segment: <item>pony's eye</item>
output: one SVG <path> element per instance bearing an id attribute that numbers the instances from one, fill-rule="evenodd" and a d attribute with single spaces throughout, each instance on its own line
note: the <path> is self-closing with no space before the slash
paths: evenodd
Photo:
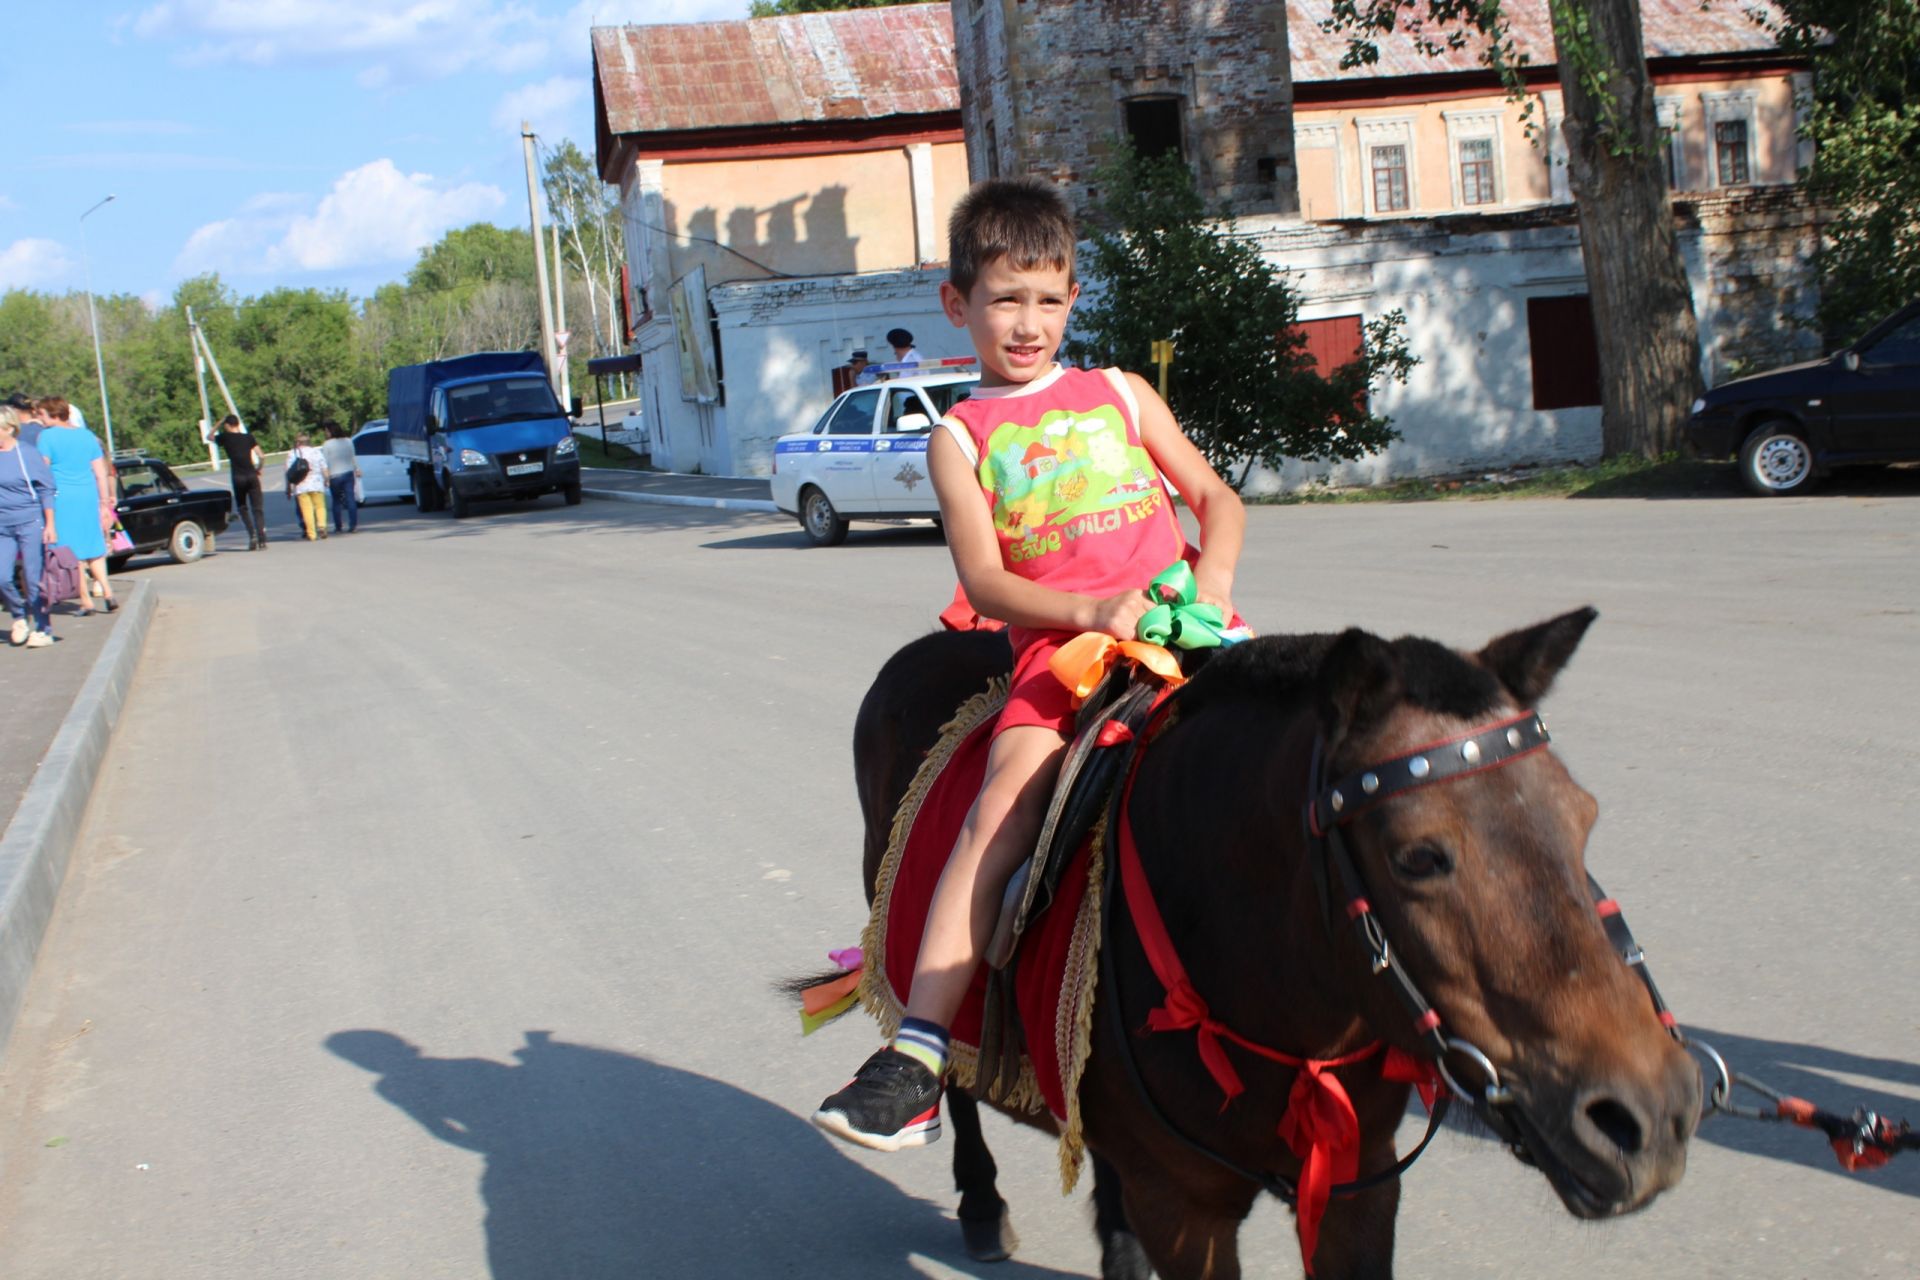
<path id="1" fill-rule="evenodd" d="M 1424 879 L 1450 872 L 1453 861 L 1439 848 L 1431 844 L 1424 843 L 1412 846 L 1396 854 L 1393 861 L 1396 872 L 1409 879 Z"/>

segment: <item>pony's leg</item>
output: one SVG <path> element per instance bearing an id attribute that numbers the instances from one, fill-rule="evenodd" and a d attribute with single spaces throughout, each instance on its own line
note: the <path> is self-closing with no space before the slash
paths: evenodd
<path id="1" fill-rule="evenodd" d="M 1123 1196 L 1126 1216 L 1154 1274 L 1164 1280 L 1241 1280 L 1242 1274 L 1236 1236 L 1257 1192 L 1250 1184 L 1210 1199 L 1194 1194 L 1198 1188 L 1179 1185 L 1170 1180 L 1142 1188 L 1137 1177 L 1128 1179 Z"/>
<path id="2" fill-rule="evenodd" d="M 957 1191 L 961 1193 L 958 1215 L 967 1252 L 976 1261 L 991 1262 L 1009 1259 L 1018 1247 L 1018 1238 L 1012 1227 L 1005 1202 L 996 1190 L 997 1166 L 984 1140 L 976 1099 L 959 1088 L 950 1088 L 943 1094 L 955 1138 L 953 1168 Z"/>
<path id="3" fill-rule="evenodd" d="M 1321 1223 L 1315 1254 L 1314 1280 L 1392 1280 L 1397 1211 L 1401 1192 L 1400 1180 L 1394 1179 L 1355 1196 L 1331 1199 Z M 1359 1168 L 1364 1175 L 1390 1166 L 1396 1157 L 1390 1141 L 1364 1153 Z"/>
<path id="4" fill-rule="evenodd" d="M 1151 1267 L 1129 1224 L 1125 1210 L 1123 1185 L 1118 1171 L 1100 1155 L 1092 1154 L 1094 1181 L 1093 1190 L 1096 1232 L 1101 1245 L 1101 1280 L 1151 1280 Z"/>

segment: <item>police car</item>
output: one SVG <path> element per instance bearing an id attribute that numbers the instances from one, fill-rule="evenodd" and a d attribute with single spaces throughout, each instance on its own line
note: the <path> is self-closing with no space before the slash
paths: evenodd
<path id="1" fill-rule="evenodd" d="M 977 357 L 870 366 L 881 380 L 843 392 L 808 431 L 780 437 L 775 446 L 771 482 L 773 501 L 780 510 L 796 517 L 815 545 L 834 546 L 845 539 L 850 519 L 937 518 L 938 505 L 929 476 L 927 449 L 933 425 L 978 384 Z"/>

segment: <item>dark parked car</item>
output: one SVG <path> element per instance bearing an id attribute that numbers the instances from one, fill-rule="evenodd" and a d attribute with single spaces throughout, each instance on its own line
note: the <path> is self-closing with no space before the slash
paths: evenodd
<path id="1" fill-rule="evenodd" d="M 227 529 L 232 508 L 232 494 L 225 488 L 188 489 L 164 461 L 150 456 L 121 453 L 112 458 L 119 485 L 118 515 L 134 546 L 133 552 L 110 555 L 109 570 L 117 571 L 136 555 L 165 550 L 175 562 L 185 564 L 197 560 L 213 547 L 214 535 Z"/>
<path id="2" fill-rule="evenodd" d="M 1742 480 L 1754 493 L 1771 496 L 1799 493 L 1832 467 L 1920 460 L 1920 302 L 1896 312 L 1852 345 L 1826 359 L 1798 364 L 1723 384 L 1695 402 L 1687 433 L 1696 450 L 1704 457 L 1737 456 Z"/>

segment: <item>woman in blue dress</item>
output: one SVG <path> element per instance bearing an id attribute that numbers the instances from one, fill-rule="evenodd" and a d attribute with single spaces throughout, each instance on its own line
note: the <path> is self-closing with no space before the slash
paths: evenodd
<path id="1" fill-rule="evenodd" d="M 51 470 L 56 484 L 55 519 L 60 545 L 66 545 L 83 566 L 78 612 L 82 617 L 92 613 L 85 579 L 89 573 L 108 612 L 118 608 L 110 587 L 106 563 L 107 547 L 105 531 L 116 519 L 114 491 L 99 441 L 86 428 L 73 425 L 70 405 L 62 398 L 52 397 L 39 403 L 44 426 L 38 445 Z"/>

